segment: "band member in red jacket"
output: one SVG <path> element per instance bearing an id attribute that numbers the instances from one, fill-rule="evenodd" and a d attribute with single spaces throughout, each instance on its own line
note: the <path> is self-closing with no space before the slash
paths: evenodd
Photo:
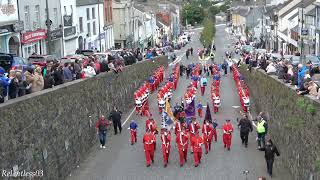
<path id="1" fill-rule="evenodd" d="M 169 131 L 165 128 L 163 128 L 161 132 L 161 136 L 162 148 L 164 164 L 164 168 L 165 167 L 167 166 L 170 153 L 171 144 L 170 146 L 171 139 L 171 135 L 170 131 Z"/>
<path id="2" fill-rule="evenodd" d="M 149 167 L 150 165 L 150 161 L 154 162 L 154 149 L 155 149 L 154 147 L 156 140 L 155 136 L 151 131 L 149 128 L 146 133 L 143 137 L 144 150 L 146 158 L 146 166 Z"/>
<path id="3" fill-rule="evenodd" d="M 192 141 L 193 143 L 192 144 L 194 152 L 194 166 L 196 167 L 201 163 L 202 151 L 202 147 L 201 147 L 203 143 L 203 139 L 199 135 L 199 133 L 197 133 L 193 136 Z"/>
<path id="4" fill-rule="evenodd" d="M 200 124 L 197 122 L 195 117 L 193 117 L 192 121 L 193 122 L 189 124 L 189 129 L 188 127 L 189 131 L 189 135 L 191 147 L 191 153 L 193 153 L 193 143 L 192 139 L 195 135 L 196 133 L 197 135 L 199 128 L 200 130 Z"/>
<path id="5" fill-rule="evenodd" d="M 186 128 L 186 123 L 181 121 L 177 121 L 175 124 L 175 132 L 176 136 L 178 136 L 180 132 L 181 132 L 183 127 Z"/>
<path id="6" fill-rule="evenodd" d="M 223 139 L 224 147 L 228 149 L 229 151 L 231 147 L 232 135 L 233 130 L 234 130 L 232 125 L 230 121 L 230 119 L 227 119 L 225 124 L 224 124 L 222 128 L 223 132 Z"/>
<path id="7" fill-rule="evenodd" d="M 203 140 L 204 142 L 206 153 L 207 154 L 210 149 L 211 151 L 211 146 L 213 135 L 213 125 L 209 122 L 210 121 L 206 119 L 204 122 L 203 126 L 202 127 Z"/>
<path id="8" fill-rule="evenodd" d="M 154 135 L 158 134 L 157 126 L 154 119 L 151 117 L 146 121 L 146 130 L 148 129 L 152 130 L 151 131 Z M 155 143 L 154 145 L 155 150 L 156 148 L 156 142 L 154 142 Z"/>
<path id="9" fill-rule="evenodd" d="M 180 161 L 180 166 L 182 167 L 187 160 L 188 144 L 188 135 L 185 127 L 183 125 L 182 128 L 181 132 L 176 135 L 176 141 L 179 153 Z"/>

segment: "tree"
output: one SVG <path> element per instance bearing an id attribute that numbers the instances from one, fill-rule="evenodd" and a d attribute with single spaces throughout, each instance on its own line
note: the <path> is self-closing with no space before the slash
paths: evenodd
<path id="1" fill-rule="evenodd" d="M 210 18 L 214 20 L 216 13 L 217 15 L 220 11 L 219 7 L 215 6 L 210 6 L 208 10 L 208 14 Z"/>
<path id="2" fill-rule="evenodd" d="M 202 23 L 205 14 L 204 13 L 204 9 L 197 3 L 195 1 L 184 6 L 182 10 L 182 14 L 183 22 L 186 22 L 187 19 L 188 24 L 194 25 L 196 23 L 194 22 L 201 23 Z"/>
<path id="3" fill-rule="evenodd" d="M 201 35 L 200 39 L 204 46 L 204 47 L 208 47 L 211 44 L 216 32 L 215 26 L 212 20 L 208 18 L 206 18 L 203 22 L 204 29 L 203 30 L 201 34 Z"/>

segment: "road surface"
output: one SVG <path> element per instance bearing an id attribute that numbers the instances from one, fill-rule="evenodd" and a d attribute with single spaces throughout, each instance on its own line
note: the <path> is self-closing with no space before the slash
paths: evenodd
<path id="1" fill-rule="evenodd" d="M 105 180 L 103 179 L 118 180 L 136 179 L 139 180 L 155 180 L 159 179 L 168 180 L 207 179 L 220 180 L 245 180 L 246 178 L 242 171 L 249 171 L 248 180 L 256 180 L 260 176 L 268 177 L 263 153 L 257 150 L 256 135 L 255 131 L 250 134 L 248 149 L 241 144 L 236 120 L 239 115 L 239 110 L 231 106 L 239 106 L 239 100 L 232 77 L 228 72 L 228 76 L 222 76 L 221 81 L 221 96 L 222 106 L 216 115 L 211 112 L 213 118 L 216 118 L 218 122 L 218 142 L 213 143 L 213 148 L 207 155 L 203 154 L 202 162 L 199 167 L 195 168 L 193 164 L 193 155 L 188 153 L 188 162 L 182 167 L 179 166 L 178 153 L 175 143 L 175 136 L 172 132 L 172 145 L 168 168 L 163 168 L 163 160 L 162 156 L 160 138 L 157 136 L 157 149 L 155 153 L 155 163 L 150 167 L 146 167 L 145 162 L 145 156 L 143 150 L 142 137 L 145 130 L 145 122 L 146 118 L 137 116 L 133 112 L 128 122 L 124 123 L 124 129 L 122 134 L 116 136 L 112 135 L 108 140 L 106 149 L 100 149 L 98 143 L 87 159 L 80 164 L 79 168 L 70 174 L 68 180 Z M 230 37 L 227 33 L 223 24 L 217 27 L 215 42 L 217 48 L 216 57 L 218 62 L 221 63 L 223 54 L 229 47 L 231 43 Z M 227 117 L 231 119 L 235 129 L 233 136 L 231 151 L 227 151 L 223 148 L 221 127 Z M 186 48 L 192 47 L 196 53 L 197 48 L 202 47 L 199 40 L 201 30 L 198 29 L 193 36 L 191 42 L 179 52 L 176 52 L 178 57 L 182 57 L 180 63 L 186 65 L 192 62 L 197 63 L 198 59 L 195 55 L 187 60 L 184 55 Z M 174 92 L 171 106 L 175 106 L 175 102 L 179 102 L 185 91 L 187 86 L 191 82 L 183 76 L 179 80 L 177 90 Z M 138 126 L 138 143 L 132 146 L 129 142 L 130 135 L 127 129 L 131 119 L 137 120 Z M 161 125 L 161 117 L 158 113 L 156 95 L 154 92 L 149 99 L 151 112 L 159 127 Z M 274 164 L 274 180 L 281 180 L 288 179 L 288 172 L 277 170 L 277 163 Z M 201 100 L 204 105 L 209 101 L 212 110 L 212 103 L 210 100 L 209 89 L 207 86 L 205 94 L 202 98 L 198 90 L 196 98 Z M 198 118 L 198 122 L 202 123 L 203 119 Z M 128 110 L 127 117 L 132 110 Z M 128 118 L 123 117 L 123 122 Z M 212 78 L 208 78 L 209 84 Z M 113 134 L 113 132 L 108 132 L 108 134 Z M 172 69 L 169 68 L 168 73 Z"/>

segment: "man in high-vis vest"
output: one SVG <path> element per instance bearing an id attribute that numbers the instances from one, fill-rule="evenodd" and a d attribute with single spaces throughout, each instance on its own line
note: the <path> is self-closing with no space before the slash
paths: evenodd
<path id="1" fill-rule="evenodd" d="M 265 145 L 265 136 L 267 133 L 268 127 L 267 123 L 262 117 L 258 117 L 257 129 L 258 139 L 258 149 L 263 148 Z"/>

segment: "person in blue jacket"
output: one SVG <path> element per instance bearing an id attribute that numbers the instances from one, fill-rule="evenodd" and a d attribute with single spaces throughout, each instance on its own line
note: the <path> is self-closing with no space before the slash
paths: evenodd
<path id="1" fill-rule="evenodd" d="M 137 130 L 138 126 L 135 121 L 136 120 L 132 120 L 129 126 L 131 137 L 131 145 L 132 145 L 137 142 Z"/>
<path id="2" fill-rule="evenodd" d="M 306 70 L 307 72 L 307 67 L 301 64 L 299 64 L 298 67 L 298 87 L 299 89 L 302 85 L 303 79 L 305 75 Z"/>
<path id="3" fill-rule="evenodd" d="M 0 103 L 3 103 L 5 98 L 6 97 L 8 93 L 7 94 L 8 87 L 10 83 L 10 79 L 4 75 L 5 73 L 5 72 L 4 68 L 0 67 Z"/>

